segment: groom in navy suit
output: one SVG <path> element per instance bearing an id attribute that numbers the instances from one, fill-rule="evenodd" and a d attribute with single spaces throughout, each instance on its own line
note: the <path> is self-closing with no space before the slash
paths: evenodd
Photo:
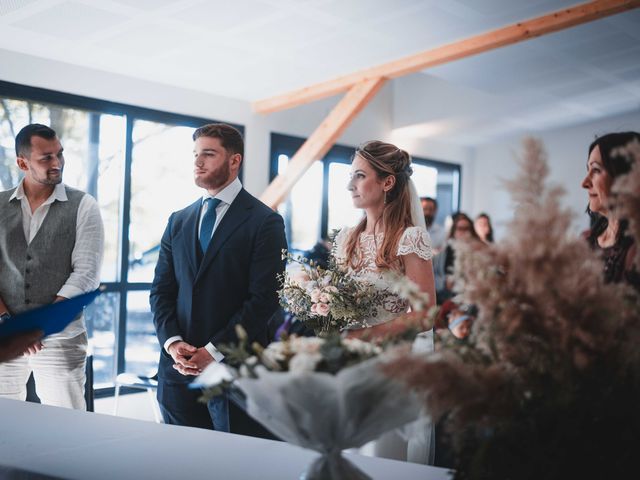
<path id="1" fill-rule="evenodd" d="M 224 124 L 208 124 L 194 131 L 194 167 L 195 183 L 206 190 L 205 195 L 189 206 L 171 215 L 161 241 L 161 248 L 150 295 L 150 300 L 157 335 L 162 348 L 159 369 L 158 399 L 165 423 L 229 431 L 228 403 L 225 397 L 215 397 L 206 404 L 196 401 L 203 394 L 198 390 L 188 390 L 188 384 L 210 363 L 223 361 L 224 356 L 215 346 L 236 341 L 235 325 L 243 325 L 251 341 L 267 344 L 267 323 L 278 307 L 277 291 L 278 287 L 277 274 L 285 270 L 281 252 L 286 246 L 283 220 L 279 215 L 244 190 L 238 178 L 244 152 L 243 138 L 235 128 Z"/>

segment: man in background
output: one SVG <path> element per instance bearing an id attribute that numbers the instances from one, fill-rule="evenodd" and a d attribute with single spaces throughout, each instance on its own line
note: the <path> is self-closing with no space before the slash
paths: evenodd
<path id="1" fill-rule="evenodd" d="M 25 176 L 16 188 L 0 193 L 0 272 L 0 316 L 5 317 L 91 291 L 98 287 L 104 240 L 103 226 L 98 205 L 94 198 L 87 194 L 63 184 L 62 179 L 65 161 L 62 146 L 54 130 L 42 124 L 30 124 L 23 128 L 16 137 L 17 165 Z M 36 339 L 24 349 L 23 355 L 0 365 L 0 397 L 24 400 L 26 396 L 26 382 L 33 371 L 37 395 L 43 404 L 84 410 L 85 369 L 88 340 L 83 318 L 79 316 L 62 331 L 42 340 Z"/>
<path id="2" fill-rule="evenodd" d="M 435 221 L 437 214 L 438 204 L 436 199 L 429 197 L 421 197 L 421 203 L 424 217 L 427 229 L 430 235 L 432 244 L 432 248 L 434 255 L 440 252 L 444 249 L 446 242 L 446 234 L 443 227 L 437 223 Z"/>

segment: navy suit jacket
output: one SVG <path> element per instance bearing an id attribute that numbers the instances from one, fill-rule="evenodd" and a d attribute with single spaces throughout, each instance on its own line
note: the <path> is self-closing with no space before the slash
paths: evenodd
<path id="1" fill-rule="evenodd" d="M 198 229 L 201 200 L 171 215 L 161 241 L 160 253 L 150 294 L 150 302 L 157 334 L 161 347 L 159 374 L 161 379 L 183 383 L 191 382 L 194 377 L 182 375 L 172 368 L 173 360 L 163 348 L 166 339 L 180 334 L 185 342 L 200 348 L 210 342 L 216 344 L 236 342 L 235 325 L 241 324 L 247 332 L 250 342 L 268 343 L 267 323 L 278 307 L 277 291 L 279 287 L 277 275 L 285 270 L 281 250 L 287 247 L 282 217 L 242 189 L 232 203 L 217 227 L 206 252 L 199 254 Z"/>

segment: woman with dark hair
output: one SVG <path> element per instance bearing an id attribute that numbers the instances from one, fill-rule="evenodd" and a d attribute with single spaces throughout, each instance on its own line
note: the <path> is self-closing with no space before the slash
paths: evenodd
<path id="1" fill-rule="evenodd" d="M 491 222 L 489 215 L 483 212 L 479 214 L 476 218 L 474 222 L 474 228 L 478 235 L 481 240 L 485 243 L 493 243 L 494 240 L 493 235 L 493 230 Z"/>
<path id="2" fill-rule="evenodd" d="M 640 135 L 636 132 L 621 132 L 608 134 L 598 138 L 590 145 L 587 166 L 587 174 L 582 183 L 582 187 L 588 191 L 588 206 L 587 211 L 591 218 L 592 226 L 586 237 L 592 248 L 601 251 L 604 262 L 604 277 L 606 282 L 611 283 L 626 282 L 640 290 L 640 273 L 633 266 L 635 257 L 637 253 L 637 246 L 627 231 L 628 223 L 625 219 L 619 218 L 610 206 L 611 186 L 616 178 L 627 173 L 631 167 L 631 159 L 627 156 L 622 154 L 618 151 L 633 141 L 640 141 Z"/>

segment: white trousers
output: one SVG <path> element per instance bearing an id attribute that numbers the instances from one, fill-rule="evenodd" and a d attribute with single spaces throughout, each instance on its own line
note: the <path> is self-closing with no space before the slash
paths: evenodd
<path id="1" fill-rule="evenodd" d="M 60 339 L 53 337 L 46 338 L 42 341 L 44 348 L 34 355 L 23 356 L 8 362 L 0 363 L 0 397 L 21 400 L 26 400 L 26 385 L 29 375 L 33 372 L 37 394 L 43 404 L 81 410 L 86 410 L 86 406 L 84 394 L 85 380 L 85 369 L 88 343 L 86 331 L 72 338 Z"/>

